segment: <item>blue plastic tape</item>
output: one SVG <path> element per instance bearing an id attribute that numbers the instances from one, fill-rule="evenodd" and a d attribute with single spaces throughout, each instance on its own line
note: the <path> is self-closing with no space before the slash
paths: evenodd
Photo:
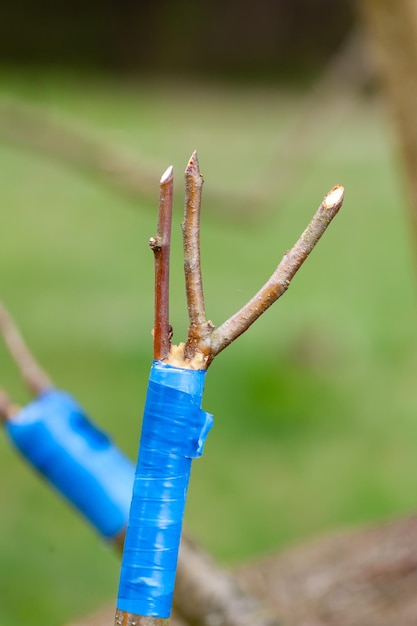
<path id="1" fill-rule="evenodd" d="M 124 546 L 117 606 L 120 610 L 140 615 L 164 618 L 170 616 L 184 510 L 192 459 L 202 455 L 205 439 L 213 423 L 212 416 L 201 409 L 201 405 L 206 371 L 200 370 L 188 370 L 169 366 L 155 360 L 151 370 L 142 426 L 141 439 L 128 527 Z"/>
<path id="2" fill-rule="evenodd" d="M 86 418 L 77 402 L 67 393 L 52 389 L 45 392 L 6 422 L 6 431 L 16 447 L 31 464 L 63 495 L 81 512 L 104 537 L 113 538 L 127 525 L 134 479 L 134 465 L 122 454 L 105 434 L 99 430 Z"/>

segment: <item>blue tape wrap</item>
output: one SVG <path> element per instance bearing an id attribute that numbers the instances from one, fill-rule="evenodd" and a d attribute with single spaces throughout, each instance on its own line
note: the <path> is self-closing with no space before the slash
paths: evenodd
<path id="1" fill-rule="evenodd" d="M 190 370 L 172 367 L 155 360 L 151 369 L 142 425 L 142 431 L 129 520 L 124 547 L 117 606 L 120 610 L 140 615 L 165 618 L 170 616 L 185 503 L 190 474 L 192 458 L 201 456 L 205 440 L 213 422 L 212 416 L 200 409 L 206 372 L 201 370 Z"/>
<path id="2" fill-rule="evenodd" d="M 105 538 L 112 538 L 124 528 L 128 520 L 134 477 L 134 465 L 122 454 L 105 434 L 99 430 L 86 418 L 77 402 L 67 393 L 52 389 L 45 392 L 6 422 L 6 430 L 12 442 L 28 461 L 63 495 L 80 511 Z"/>

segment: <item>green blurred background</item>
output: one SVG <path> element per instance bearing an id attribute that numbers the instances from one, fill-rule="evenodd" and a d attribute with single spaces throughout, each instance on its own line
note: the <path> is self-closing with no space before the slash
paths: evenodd
<path id="1" fill-rule="evenodd" d="M 148 372 L 152 358 L 153 262 L 147 239 L 155 233 L 159 177 L 169 164 L 175 165 L 177 193 L 173 229 L 171 317 L 177 343 L 185 338 L 187 322 L 181 259 L 182 173 L 193 148 L 198 148 L 205 184 L 202 223 L 202 258 L 208 315 L 217 326 L 246 302 L 273 271 L 285 250 L 293 244 L 327 191 L 337 182 L 346 186 L 345 206 L 286 294 L 261 320 L 215 361 L 208 373 L 204 405 L 216 418 L 203 458 L 194 464 L 185 521 L 186 528 L 223 563 L 230 565 L 281 549 L 338 528 L 394 517 L 414 510 L 417 485 L 415 454 L 417 435 L 415 376 L 417 370 L 416 277 L 401 174 L 384 108 L 374 90 L 331 91 L 307 133 L 295 131 L 306 118 L 314 82 L 336 47 L 336 40 L 320 51 L 313 65 L 310 52 L 302 50 L 288 76 L 272 55 L 271 66 L 255 56 L 245 81 L 244 63 L 203 65 L 200 72 L 185 65 L 182 52 L 166 73 L 158 62 L 152 73 L 145 70 L 142 56 L 116 73 L 115 65 L 69 54 L 82 19 L 62 46 L 62 57 L 51 54 L 45 34 L 43 57 L 22 31 L 20 47 L 4 49 L 0 85 L 0 101 L 25 103 L 109 144 L 126 148 L 154 171 L 154 200 L 128 198 L 96 179 L 0 138 L 1 217 L 0 238 L 0 295 L 20 324 L 25 337 L 58 386 L 70 391 L 131 458 L 136 456 Z M 77 515 L 28 469 L 3 437 L 0 441 L 0 624 L 59 625 L 117 595 L 118 558 Z M 2 345 L 0 349 L 0 383 L 21 403 L 30 399 Z M 347 33 L 352 20 L 347 3 L 339 2 L 343 27 Z M 170 35 L 170 46 L 180 49 L 181 28 Z M 193 37 L 188 48 L 199 54 Z M 180 17 L 186 3 L 177 3 Z"/>

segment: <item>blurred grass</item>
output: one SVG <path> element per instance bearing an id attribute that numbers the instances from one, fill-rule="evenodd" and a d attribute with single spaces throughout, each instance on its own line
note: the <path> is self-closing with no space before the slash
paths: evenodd
<path id="1" fill-rule="evenodd" d="M 204 205 L 202 253 L 208 315 L 218 324 L 240 307 L 272 272 L 278 260 L 299 235 L 326 191 L 338 181 L 347 188 L 344 208 L 285 296 L 243 337 L 218 358 L 208 374 L 204 407 L 216 416 L 204 457 L 194 464 L 185 526 L 224 563 L 233 563 L 324 533 L 331 529 L 401 515 L 414 510 L 417 485 L 415 450 L 417 435 L 415 376 L 417 369 L 416 278 L 403 191 L 384 116 L 377 103 L 357 100 L 341 120 L 321 130 L 317 144 L 307 160 L 300 145 L 300 168 L 292 194 L 271 193 L 269 217 L 261 206 L 256 221 L 222 222 Z M 21 325 L 27 340 L 59 386 L 72 392 L 99 424 L 111 432 L 123 450 L 135 458 L 151 351 L 153 260 L 146 241 L 155 232 L 158 183 L 155 179 L 155 206 L 130 202 L 53 163 L 8 145 L 0 145 L 1 182 L 0 294 Z M 126 84 L 43 74 L 24 76 L 3 73 L 0 95 L 18 97 L 74 118 L 108 138 L 138 151 L 162 171 L 173 162 L 181 188 L 183 168 L 196 146 L 207 185 L 225 189 L 262 187 L 262 168 L 271 168 L 288 125 L 296 118 L 301 96 L 277 91 L 165 83 Z M 58 624 L 117 594 L 118 560 L 84 523 L 29 471 L 2 437 L 0 441 L 0 495 L 2 504 L 0 531 L 0 624 Z M 172 321 L 177 342 L 185 337 L 186 325 L 179 225 L 183 208 L 175 207 L 172 279 Z M 1 383 L 22 403 L 28 398 L 2 346 L 0 354 Z M 278 159 L 277 172 L 289 165 Z"/>

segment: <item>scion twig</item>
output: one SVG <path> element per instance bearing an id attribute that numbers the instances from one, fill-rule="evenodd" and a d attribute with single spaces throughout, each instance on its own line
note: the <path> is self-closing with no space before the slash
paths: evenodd
<path id="1" fill-rule="evenodd" d="M 184 353 L 185 359 L 192 359 L 197 346 L 201 346 L 211 327 L 207 328 L 201 267 L 200 246 L 200 219 L 203 178 L 200 172 L 197 151 L 194 151 L 185 170 L 185 197 L 184 220 L 182 224 L 185 281 L 189 323 L 188 335 Z"/>
<path id="2" fill-rule="evenodd" d="M 225 322 L 218 329 L 213 331 L 211 338 L 211 357 L 213 358 L 244 332 L 279 298 L 283 295 L 290 285 L 292 279 L 320 239 L 331 221 L 338 212 L 342 205 L 344 197 L 344 188 L 337 185 L 325 196 L 319 208 L 310 223 L 292 249 L 286 253 L 273 274 L 260 290 L 244 307 Z"/>
<path id="3" fill-rule="evenodd" d="M 0 331 L 3 336 L 10 353 L 20 371 L 21 375 L 27 386 L 36 396 L 54 385 L 47 374 L 41 367 L 32 354 L 26 344 L 17 326 L 2 303 L 0 301 Z"/>
<path id="4" fill-rule="evenodd" d="M 170 350 L 172 330 L 169 325 L 169 269 L 172 213 L 173 191 L 173 169 L 171 165 L 161 177 L 157 232 L 156 236 L 151 238 L 149 242 L 154 254 L 155 270 L 155 294 L 154 331 L 154 358 L 160 360 L 166 359 Z"/>

